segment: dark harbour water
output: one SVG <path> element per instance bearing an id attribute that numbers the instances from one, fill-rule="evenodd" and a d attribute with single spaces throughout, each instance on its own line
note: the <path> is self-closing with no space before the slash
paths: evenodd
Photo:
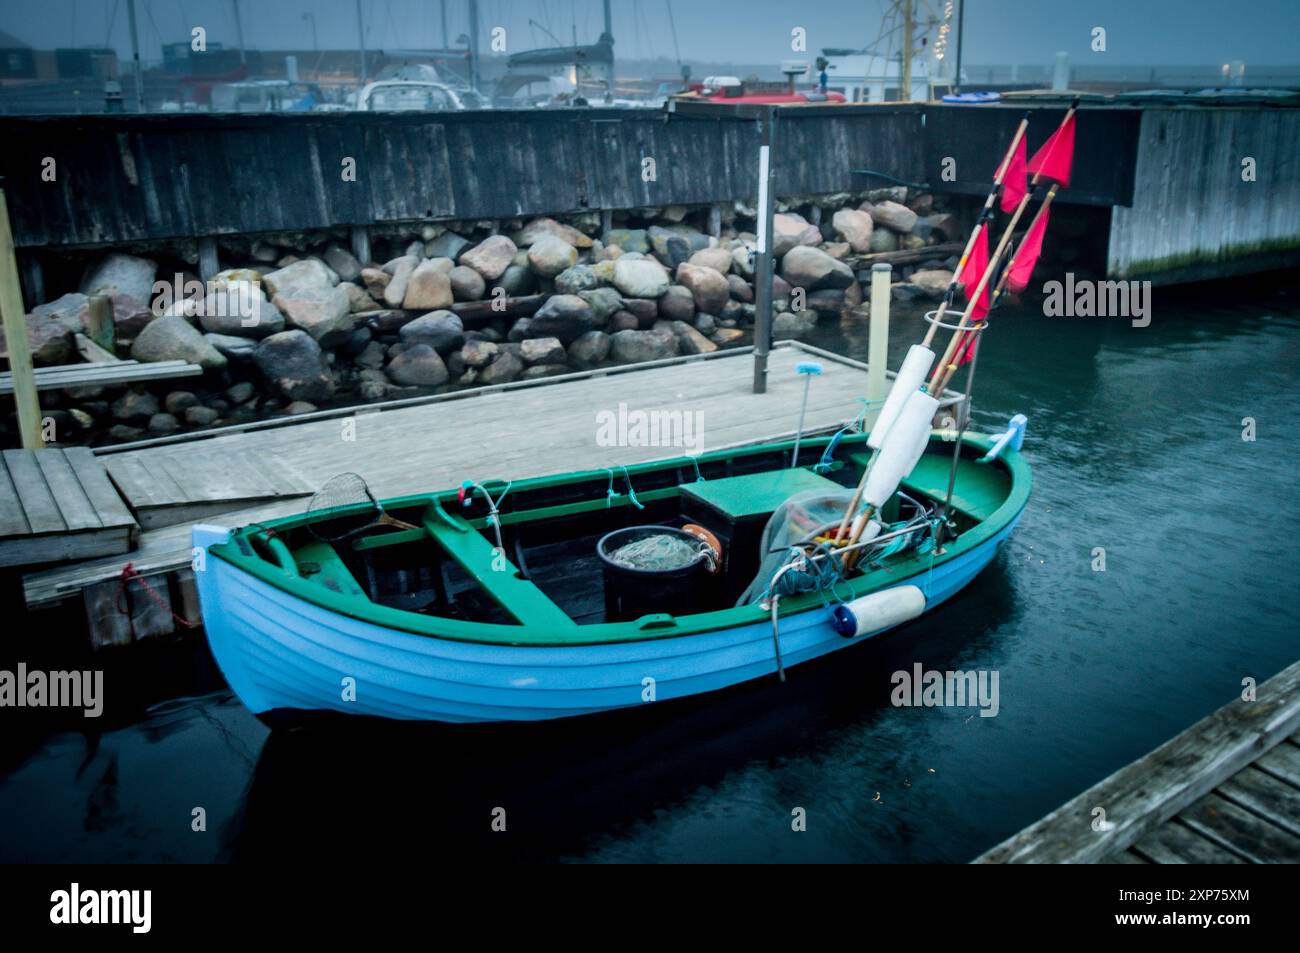
<path id="1" fill-rule="evenodd" d="M 898 633 L 791 672 L 785 687 L 769 680 L 717 696 L 576 724 L 504 729 L 393 728 L 270 734 L 215 682 L 202 652 L 163 646 L 131 664 L 138 670 L 91 735 L 81 723 L 41 724 L 0 712 L 0 859 L 11 861 L 251 860 L 349 857 L 549 861 L 965 861 L 1233 698 L 1246 676 L 1262 681 L 1300 657 L 1294 598 L 1300 573 L 1295 404 L 1300 391 L 1300 294 L 1291 275 L 1156 291 L 1151 327 L 1136 330 L 1124 319 L 1044 318 L 1037 307 L 999 310 L 980 357 L 975 426 L 993 431 L 1016 411 L 1027 413 L 1035 487 L 1027 514 L 996 562 L 957 598 Z M 973 709 L 897 708 L 889 703 L 890 673 L 918 662 L 928 669 L 996 670 L 1000 679 L 1000 713 L 983 719 Z M 823 319 L 815 344 L 865 358 L 865 328 Z M 896 308 L 892 366 L 922 329 L 918 316 Z M 151 686 L 180 666 L 193 696 L 159 702 Z M 47 621 L 0 651 L 6 662 L 31 639 L 51 637 Z M 1257 419 L 1258 441 L 1242 442 L 1242 417 Z M 190 830 L 193 807 L 207 809 L 207 832 Z M 507 832 L 489 830 L 494 807 L 506 808 Z M 1106 548 L 1107 572 L 1091 571 L 1093 547 Z M 791 832 L 791 811 L 807 810 L 807 832 Z M 110 692 L 124 676 L 109 667 Z"/>

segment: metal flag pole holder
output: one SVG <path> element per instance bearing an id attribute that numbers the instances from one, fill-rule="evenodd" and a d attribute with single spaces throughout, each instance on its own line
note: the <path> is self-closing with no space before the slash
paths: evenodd
<path id="1" fill-rule="evenodd" d="M 965 311 L 955 314 L 956 324 L 938 320 L 938 309 L 924 313 L 924 319 L 931 324 L 955 333 L 960 332 L 976 335 L 972 349 L 962 402 L 958 414 L 957 428 L 946 495 L 943 507 L 939 514 L 942 521 L 936 537 L 935 555 L 943 555 L 944 531 L 952 531 L 947 520 L 955 485 L 955 479 L 961 451 L 962 441 L 970 420 L 971 396 L 982 332 L 989 326 L 986 318 L 976 324 L 961 326 L 965 319 Z"/>

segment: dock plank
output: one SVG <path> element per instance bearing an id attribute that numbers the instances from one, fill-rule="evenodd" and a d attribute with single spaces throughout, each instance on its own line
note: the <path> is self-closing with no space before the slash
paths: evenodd
<path id="1" fill-rule="evenodd" d="M 64 453 L 43 451 L 35 454 L 35 460 L 52 497 L 57 503 L 61 516 L 69 532 L 101 528 L 102 524 L 94 506 L 85 493 Z"/>
<path id="2" fill-rule="evenodd" d="M 1216 794 L 1212 793 L 1181 812 L 1178 816 L 1189 828 L 1241 854 L 1254 863 L 1288 863 L 1300 858 L 1300 837 L 1290 833 Z"/>
<path id="3" fill-rule="evenodd" d="M 1295 835 L 1300 837 L 1300 789 L 1280 780 L 1252 765 L 1225 781 L 1217 790 L 1220 795 L 1264 818 Z"/>
<path id="4" fill-rule="evenodd" d="M 61 514 L 58 504 L 45 481 L 34 455 L 45 451 L 5 450 L 3 455 L 17 495 L 33 535 L 66 532 L 67 526 Z"/>
<path id="5" fill-rule="evenodd" d="M 1165 823 L 1135 843 L 1125 854 L 1135 851 L 1156 864 L 1242 864 L 1246 862 L 1242 857 L 1226 849 L 1175 820 Z"/>
<path id="6" fill-rule="evenodd" d="M 1138 854 L 1134 853 L 1132 849 L 1116 855 L 1111 862 L 1119 864 L 1149 864 L 1150 862 Z"/>
<path id="7" fill-rule="evenodd" d="M 134 361 L 102 362 L 35 368 L 33 376 L 37 391 L 92 386 L 100 386 L 197 376 L 204 372 L 201 366 L 181 361 L 142 363 Z M 1 372 L 0 377 L 0 395 L 13 394 L 13 381 L 11 372 Z"/>
<path id="8" fill-rule="evenodd" d="M 121 526 L 135 527 L 135 520 L 110 480 L 106 470 L 88 447 L 67 449 L 64 454 L 87 498 L 96 509 L 100 523 L 105 527 Z"/>
<path id="9" fill-rule="evenodd" d="M 20 502 L 15 484 L 9 471 L 7 459 L 0 453 L 0 537 L 24 535 L 32 531 Z"/>
<path id="10" fill-rule="evenodd" d="M 1257 760 L 1256 766 L 1279 780 L 1286 782 L 1294 786 L 1300 787 L 1300 748 L 1290 742 L 1277 746 Z"/>

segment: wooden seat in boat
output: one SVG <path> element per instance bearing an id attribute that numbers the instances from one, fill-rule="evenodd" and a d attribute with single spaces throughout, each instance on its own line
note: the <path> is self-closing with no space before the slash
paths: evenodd
<path id="1" fill-rule="evenodd" d="M 422 525 L 448 555 L 460 565 L 488 595 L 520 624 L 538 624 L 551 628 L 571 628 L 577 624 L 532 582 L 522 577 L 519 569 L 494 547 L 492 543 L 466 521 L 449 513 L 435 501 L 427 508 Z"/>

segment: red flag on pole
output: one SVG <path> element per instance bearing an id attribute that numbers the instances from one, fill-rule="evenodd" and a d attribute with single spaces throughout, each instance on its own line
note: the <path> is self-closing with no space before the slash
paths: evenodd
<path id="1" fill-rule="evenodd" d="M 1022 136 L 1008 164 L 1003 180 L 1000 206 L 1003 212 L 1008 213 L 1012 212 L 1027 192 L 1026 142 Z"/>
<path id="2" fill-rule="evenodd" d="M 973 359 L 976 346 L 978 339 L 978 333 L 973 332 L 969 332 L 965 343 L 961 347 L 956 363 L 959 366 L 967 364 Z"/>
<path id="3" fill-rule="evenodd" d="M 965 264 L 959 273 L 958 280 L 963 288 L 963 293 L 969 298 L 987 267 L 989 255 L 988 251 L 987 224 L 981 224 L 977 239 Z"/>
<path id="4" fill-rule="evenodd" d="M 968 324 L 973 325 L 983 320 L 987 315 L 989 311 L 989 300 L 991 293 L 991 288 L 987 286 L 980 295 L 978 301 L 968 302 L 968 309 L 969 315 Z"/>
<path id="5" fill-rule="evenodd" d="M 1028 171 L 1059 182 L 1062 187 L 1068 187 L 1071 173 L 1075 134 L 1075 117 L 1073 113 L 1036 152 L 1028 162 Z"/>
<path id="6" fill-rule="evenodd" d="M 1045 210 L 1037 218 L 1019 247 L 1007 278 L 1007 288 L 1014 293 L 1021 293 L 1028 285 L 1034 268 L 1041 253 L 1043 240 L 1050 215 L 1050 210 Z"/>
<path id="7" fill-rule="evenodd" d="M 978 303 L 972 300 L 973 294 L 989 264 L 987 229 L 987 222 L 980 229 L 977 239 L 966 264 L 959 273 L 958 279 L 963 288 L 963 294 L 967 297 L 971 323 L 981 320 L 988 311 L 988 303 L 990 289 L 987 283 Z"/>

